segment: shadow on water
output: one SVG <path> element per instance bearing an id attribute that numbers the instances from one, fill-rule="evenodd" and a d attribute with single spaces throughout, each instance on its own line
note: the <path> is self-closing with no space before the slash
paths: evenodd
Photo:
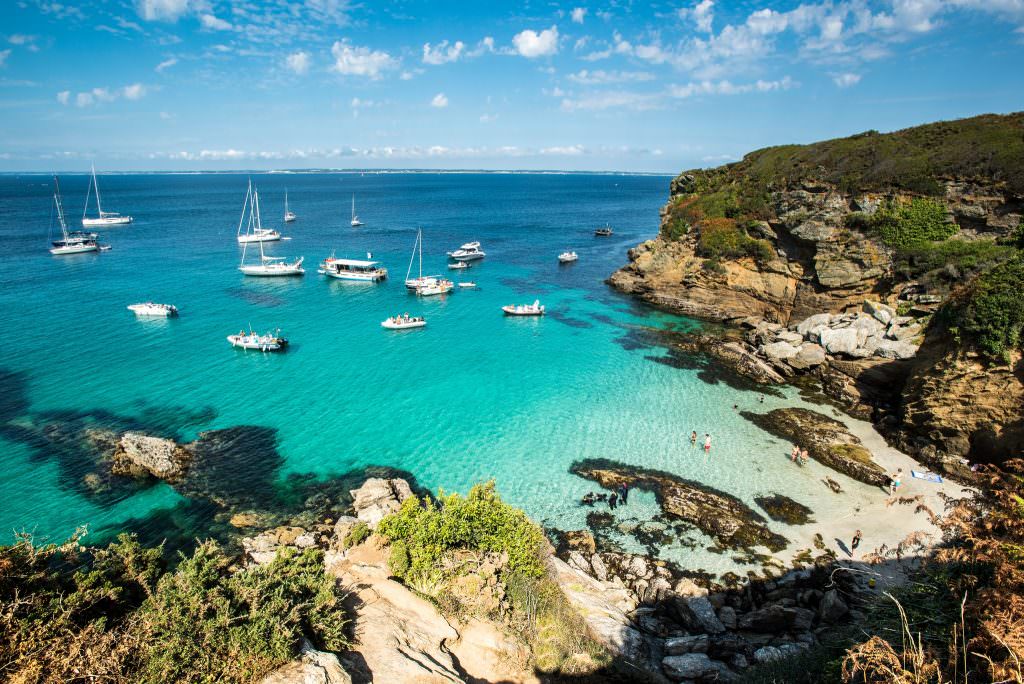
<path id="1" fill-rule="evenodd" d="M 557 309 L 546 310 L 546 315 L 561 323 L 570 327 L 583 329 L 592 328 L 593 324 L 580 319 L 574 318 L 567 314 L 568 307 L 561 307 Z"/>

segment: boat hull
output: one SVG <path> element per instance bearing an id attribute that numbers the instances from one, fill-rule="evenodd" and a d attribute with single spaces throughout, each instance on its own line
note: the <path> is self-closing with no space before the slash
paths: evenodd
<path id="1" fill-rule="evenodd" d="M 56 247 L 49 249 L 50 253 L 54 255 L 67 255 L 94 252 L 99 252 L 99 245 L 95 244 L 82 244 L 80 245 L 72 245 Z"/>
<path id="2" fill-rule="evenodd" d="M 486 256 L 484 253 L 464 254 L 458 254 L 457 252 L 450 254 L 451 258 L 457 261 L 462 262 L 467 262 L 482 259 Z"/>
<path id="3" fill-rule="evenodd" d="M 281 240 L 281 235 L 275 232 L 273 235 L 239 235 L 237 239 L 239 244 L 247 243 L 268 242 L 278 241 Z"/>
<path id="4" fill-rule="evenodd" d="M 118 217 L 90 218 L 82 218 L 82 227 L 106 227 L 123 225 L 127 225 L 133 223 L 133 217 L 129 216 L 122 216 Z"/>
<path id="5" fill-rule="evenodd" d="M 302 276 L 306 272 L 300 267 L 270 268 L 263 266 L 256 265 L 252 266 L 243 266 L 238 268 L 244 275 L 258 277 L 279 277 Z"/>
<path id="6" fill-rule="evenodd" d="M 386 329 L 393 330 L 405 330 L 422 328 L 426 326 L 426 321 L 412 321 L 408 323 L 395 323 L 386 320 L 381 323 L 381 326 Z"/>
<path id="7" fill-rule="evenodd" d="M 126 308 L 134 313 L 137 317 L 173 317 L 179 315 L 176 307 L 169 305 L 153 305 L 138 304 L 134 305 L 130 305 Z"/>
<path id="8" fill-rule="evenodd" d="M 226 338 L 232 346 L 238 349 L 270 352 L 283 351 L 286 347 L 288 343 L 286 339 L 280 338 L 276 338 L 271 342 L 252 341 L 248 340 L 246 336 L 230 335 Z"/>
<path id="9" fill-rule="evenodd" d="M 538 309 L 522 309 L 518 310 L 513 306 L 505 306 L 501 308 L 506 316 L 521 316 L 525 317 L 532 316 L 542 316 L 546 313 L 543 306 Z"/>

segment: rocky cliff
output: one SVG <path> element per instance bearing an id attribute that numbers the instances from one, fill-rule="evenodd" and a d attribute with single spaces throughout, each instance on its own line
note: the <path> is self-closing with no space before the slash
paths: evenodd
<path id="1" fill-rule="evenodd" d="M 659 235 L 628 251 L 629 263 L 609 278 L 610 285 L 661 308 L 702 319 L 743 324 L 760 331 L 771 325 L 775 335 L 797 333 L 798 324 L 826 314 L 843 315 L 856 323 L 857 312 L 881 305 L 900 315 L 903 328 L 898 338 L 889 330 L 881 344 L 901 348 L 880 358 L 906 359 L 920 343 L 920 363 L 865 362 L 860 345 L 842 348 L 811 365 L 827 391 L 867 415 L 873 409 L 858 402 L 897 406 L 889 421 L 902 421 L 896 434 L 901 443 L 946 466 L 962 456 L 977 460 L 1001 459 L 1020 448 L 1024 389 L 1019 353 L 999 364 L 982 358 L 948 328 L 928 327 L 950 294 L 966 288 L 979 274 L 1018 256 L 1024 243 L 1024 113 L 937 123 L 888 134 L 872 132 L 811 145 L 774 147 L 753 152 L 736 164 L 684 172 L 672 181 L 668 203 L 662 209 Z M 771 352 L 790 352 L 789 346 L 769 340 L 749 349 L 789 378 L 793 370 L 778 364 Z M 876 377 L 887 369 L 895 373 L 890 379 Z"/>

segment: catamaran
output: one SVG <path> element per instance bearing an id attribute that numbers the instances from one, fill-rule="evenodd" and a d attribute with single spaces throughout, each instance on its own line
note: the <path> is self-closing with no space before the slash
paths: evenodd
<path id="1" fill-rule="evenodd" d="M 461 245 L 459 249 L 448 253 L 448 256 L 458 261 L 470 261 L 484 258 L 487 254 L 481 250 L 479 242 L 474 241 Z"/>
<path id="2" fill-rule="evenodd" d="M 260 260 L 257 264 L 246 264 L 245 258 L 248 244 L 251 240 L 239 240 L 244 244 L 239 269 L 244 275 L 270 277 L 304 275 L 304 269 L 302 268 L 303 256 L 289 262 L 285 257 L 275 257 L 264 255 L 263 240 L 256 240 L 259 246 Z M 239 226 L 239 233 L 248 213 L 248 221 L 246 229 L 247 236 L 262 230 L 259 207 L 258 191 L 253 188 L 250 180 L 247 196 Z"/>
<path id="3" fill-rule="evenodd" d="M 101 198 L 94 164 L 93 164 L 90 184 L 83 213 L 82 223 L 83 227 L 104 227 L 131 224 L 134 219 L 130 216 L 123 216 L 116 212 L 104 212 L 101 207 Z M 96 201 L 98 214 L 96 218 L 89 218 L 85 215 L 88 213 L 89 199 L 93 188 L 95 188 Z"/>
<path id="4" fill-rule="evenodd" d="M 451 291 L 454 287 L 454 283 L 439 276 L 422 276 L 422 230 L 419 229 L 417 235 L 406 276 L 405 284 L 408 289 L 416 292 L 416 294 L 427 296 L 431 295 L 444 294 Z M 411 271 L 413 263 L 418 253 L 419 257 L 419 275 L 415 278 L 410 278 Z"/>
<path id="5" fill-rule="evenodd" d="M 359 219 L 356 214 L 355 203 L 355 198 L 353 193 L 352 197 L 352 201 L 351 218 L 350 224 L 352 227 L 356 227 L 364 225 Z"/>
<path id="6" fill-rule="evenodd" d="M 343 280 L 348 280 L 368 282 L 375 282 L 383 280 L 387 277 L 387 269 L 380 265 L 380 262 L 369 260 L 342 259 L 336 258 L 332 255 L 320 263 L 319 274 Z"/>
<path id="7" fill-rule="evenodd" d="M 286 188 L 285 197 L 285 210 L 283 220 L 286 223 L 292 222 L 296 220 L 296 214 L 289 210 L 288 199 L 288 193 Z"/>
<path id="8" fill-rule="evenodd" d="M 54 198 L 59 224 L 62 232 L 62 240 L 51 241 L 52 247 L 50 253 L 56 255 L 65 255 L 99 251 L 98 237 L 96 233 L 81 231 L 68 231 L 64 215 L 58 179 L 54 176 L 55 191 Z M 52 214 L 51 216 L 51 228 L 52 226 Z"/>

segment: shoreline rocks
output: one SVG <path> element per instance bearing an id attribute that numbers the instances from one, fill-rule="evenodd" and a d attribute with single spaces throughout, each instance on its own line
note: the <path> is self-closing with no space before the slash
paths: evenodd
<path id="1" fill-rule="evenodd" d="M 356 518 L 369 526 L 371 530 L 376 528 L 382 518 L 398 510 L 403 502 L 414 494 L 405 479 L 368 478 L 361 487 L 350 492 L 353 498 L 353 507 L 356 513 Z"/>
<path id="2" fill-rule="evenodd" d="M 125 432 L 118 439 L 111 463 L 111 472 L 116 475 L 125 475 L 135 477 L 145 477 L 149 476 L 166 481 L 176 481 L 181 479 L 193 458 L 192 452 L 172 440 L 150 436 L 134 432 Z"/>

